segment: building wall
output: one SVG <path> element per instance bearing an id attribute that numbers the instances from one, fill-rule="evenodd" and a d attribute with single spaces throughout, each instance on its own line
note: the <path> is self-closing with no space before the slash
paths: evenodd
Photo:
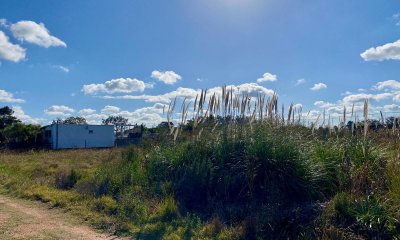
<path id="1" fill-rule="evenodd" d="M 46 130 L 51 129 L 52 133 L 51 141 L 53 149 L 80 148 L 86 148 L 109 147 L 113 147 L 115 138 L 114 133 L 114 127 L 105 125 L 86 125 L 64 124 L 55 124 L 49 126 L 45 128 Z"/>

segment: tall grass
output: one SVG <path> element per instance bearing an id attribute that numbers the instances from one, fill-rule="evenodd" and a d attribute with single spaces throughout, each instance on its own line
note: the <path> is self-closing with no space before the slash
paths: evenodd
<path id="1" fill-rule="evenodd" d="M 123 149 L 107 150 L 101 154 L 97 152 L 74 151 L 0 155 L 0 189 L 9 192 L 17 191 L 22 196 L 38 199 L 59 207 L 63 207 L 83 216 L 96 226 L 140 239 L 395 239 L 400 237 L 400 182 L 398 137 L 392 130 L 372 131 L 368 128 L 368 101 L 364 106 L 364 124 L 333 127 L 329 116 L 322 115 L 317 121 L 307 125 L 302 109 L 289 105 L 287 114 L 278 104 L 278 96 L 238 94 L 226 87 L 222 87 L 221 93 L 208 93 L 204 90 L 196 97 L 192 108 L 188 100 L 183 100 L 180 111 L 176 99 L 164 108 L 168 123 L 179 116 L 180 124 L 168 127 L 159 140 Z M 353 107 L 350 118 L 356 118 Z M 342 118 L 347 119 L 346 108 Z"/>

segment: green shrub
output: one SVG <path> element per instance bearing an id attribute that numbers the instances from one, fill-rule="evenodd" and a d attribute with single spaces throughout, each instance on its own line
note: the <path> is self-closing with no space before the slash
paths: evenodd
<path id="1" fill-rule="evenodd" d="M 78 172 L 72 169 L 73 170 L 66 170 L 58 171 L 55 175 L 55 184 L 57 188 L 67 190 L 72 189 L 76 184 L 81 177 L 79 173 L 78 175 Z"/>
<path id="2" fill-rule="evenodd" d="M 106 196 L 102 196 L 99 198 L 97 198 L 93 200 L 93 206 L 95 210 L 99 212 L 103 212 L 110 215 L 113 215 L 117 213 L 118 205 L 118 204 L 113 198 Z"/>

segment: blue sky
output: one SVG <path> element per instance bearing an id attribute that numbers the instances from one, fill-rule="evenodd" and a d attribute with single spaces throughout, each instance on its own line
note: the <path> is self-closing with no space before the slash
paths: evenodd
<path id="1" fill-rule="evenodd" d="M 304 113 L 310 110 L 314 117 L 324 110 L 337 117 L 344 107 L 354 104 L 358 110 L 365 98 L 371 99 L 371 112 L 400 112 L 400 8 L 400 2 L 392 0 L 384 1 L 339 0 L 335 1 L 306 0 L 302 1 L 276 0 L 141 0 L 121 0 L 111 1 L 89 0 L 47 1 L 15 0 L 1 0 L 0 5 L 0 106 L 6 105 L 13 106 L 18 116 L 25 121 L 44 124 L 58 117 L 82 115 L 94 124 L 110 114 L 120 114 L 129 118 L 132 123 L 154 124 L 163 119 L 161 107 L 171 98 L 192 96 L 200 88 L 214 89 L 225 84 L 237 86 L 238 91 L 269 94 L 277 90 L 280 102 L 302 104 Z"/>

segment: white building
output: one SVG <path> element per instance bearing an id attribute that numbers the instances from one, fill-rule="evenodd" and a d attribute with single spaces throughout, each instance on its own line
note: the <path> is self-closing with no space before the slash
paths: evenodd
<path id="1" fill-rule="evenodd" d="M 114 130 L 114 126 L 110 125 L 99 125 L 77 124 L 52 124 L 42 128 L 43 134 L 44 143 L 48 146 L 53 149 L 62 149 L 85 148 L 98 148 L 113 147 L 115 140 Z"/>

